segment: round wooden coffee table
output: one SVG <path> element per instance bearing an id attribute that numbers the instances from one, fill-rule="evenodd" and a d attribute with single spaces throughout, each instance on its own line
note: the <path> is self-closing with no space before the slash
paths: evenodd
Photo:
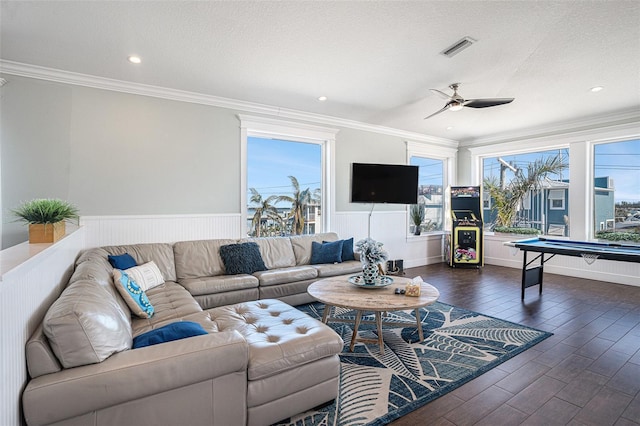
<path id="1" fill-rule="evenodd" d="M 388 324 L 417 326 L 420 341 L 424 340 L 421 321 L 418 309 L 436 302 L 439 296 L 439 291 L 430 284 L 422 283 L 419 297 L 411 297 L 395 293 L 396 288 L 404 289 L 411 279 L 400 277 L 393 277 L 394 282 L 387 287 L 367 288 L 349 283 L 347 275 L 323 279 L 311 284 L 307 291 L 312 297 L 326 305 L 323 315 L 322 322 L 351 322 L 350 320 L 330 317 L 329 313 L 333 307 L 341 307 L 356 310 L 356 315 L 350 347 L 352 352 L 356 341 L 378 344 L 381 353 L 384 354 L 384 348 L 382 330 L 382 312 L 415 309 L 416 323 L 408 323 L 402 324 L 395 322 Z M 358 338 L 358 329 L 362 321 L 362 312 L 374 312 L 378 336 L 378 340 Z"/>

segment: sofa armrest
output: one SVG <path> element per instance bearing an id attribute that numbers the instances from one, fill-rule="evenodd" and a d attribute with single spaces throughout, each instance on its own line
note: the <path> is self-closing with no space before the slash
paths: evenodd
<path id="1" fill-rule="evenodd" d="M 228 374 L 246 370 L 248 361 L 248 345 L 238 331 L 227 331 L 193 337 L 118 353 L 113 355 L 101 363 L 66 369 L 56 373 L 44 375 L 30 381 L 23 394 L 24 414 L 28 424 L 33 425 L 51 423 L 119 404 L 223 376 Z"/>

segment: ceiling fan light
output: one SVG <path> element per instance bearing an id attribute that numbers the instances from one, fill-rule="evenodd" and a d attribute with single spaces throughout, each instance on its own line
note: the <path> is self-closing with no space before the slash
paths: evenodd
<path id="1" fill-rule="evenodd" d="M 462 109 L 463 107 L 464 106 L 460 103 L 456 102 L 454 104 L 453 102 L 449 108 L 450 111 L 458 111 Z"/>

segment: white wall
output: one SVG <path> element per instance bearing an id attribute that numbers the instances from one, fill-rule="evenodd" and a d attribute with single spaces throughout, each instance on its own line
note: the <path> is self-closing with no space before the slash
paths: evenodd
<path id="1" fill-rule="evenodd" d="M 69 278 L 75 258 L 83 247 L 84 234 L 82 229 L 68 235 L 54 245 L 44 244 L 31 245 L 23 243 L 0 252 L 0 326 L 2 331 L 0 335 L 0 376 L 3 380 L 0 384 L 0 426 L 21 425 L 20 408 L 21 394 L 27 379 L 25 352 L 25 343 L 42 320 L 47 309 L 59 294 Z"/>

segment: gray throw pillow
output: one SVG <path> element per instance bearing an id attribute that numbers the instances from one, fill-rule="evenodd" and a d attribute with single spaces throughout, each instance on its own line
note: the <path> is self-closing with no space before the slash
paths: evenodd
<path id="1" fill-rule="evenodd" d="M 255 272 L 267 270 L 259 250 L 259 246 L 254 242 L 224 245 L 220 247 L 220 255 L 225 266 L 226 274 L 230 275 L 243 274 L 251 274 Z"/>

